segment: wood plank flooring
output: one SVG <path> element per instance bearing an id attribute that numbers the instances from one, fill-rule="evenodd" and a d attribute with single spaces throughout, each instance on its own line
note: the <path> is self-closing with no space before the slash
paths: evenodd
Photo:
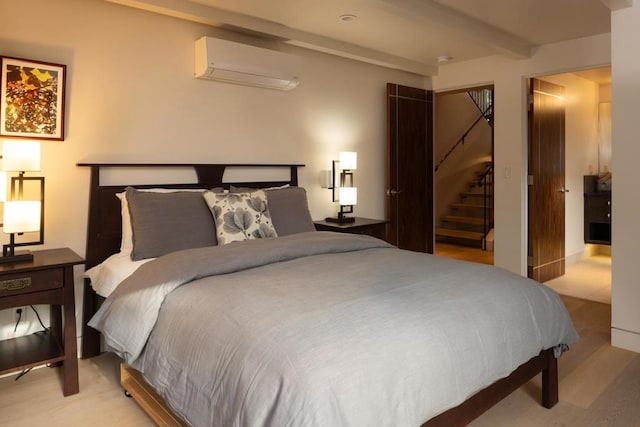
<path id="1" fill-rule="evenodd" d="M 125 397 L 119 385 L 119 358 L 110 353 L 105 353 L 97 357 L 79 361 L 80 393 L 66 397 L 62 396 L 61 381 L 61 369 L 44 367 L 33 370 L 15 382 L 15 376 L 0 379 L 0 427 L 56 427 L 60 426 L 105 427 L 117 426 L 132 427 L 150 427 L 155 425 L 133 400 Z"/>
<path id="2" fill-rule="evenodd" d="M 440 256 L 468 261 L 493 265 L 494 261 L 494 256 L 493 252 L 483 250 L 478 248 L 456 245 L 446 243 L 436 242 L 435 247 L 434 254 Z"/>
<path id="3" fill-rule="evenodd" d="M 581 338 L 580 342 L 562 356 L 559 362 L 560 388 L 560 402 L 550 411 L 539 405 L 540 377 L 536 378 L 515 392 L 471 424 L 475 427 L 518 426 L 614 426 L 629 427 L 640 426 L 640 355 L 609 346 L 611 305 L 570 297 L 563 297 Z M 60 384 L 60 369 L 37 368 L 16 382 L 12 376 L 0 379 L 0 426 L 9 427 L 42 426 L 153 426 L 152 422 L 131 399 L 125 398 L 119 385 L 118 359 L 109 353 L 95 358 L 80 361 L 80 394 L 63 398 Z"/>
<path id="4" fill-rule="evenodd" d="M 640 425 L 640 355 L 610 346 L 610 328 L 611 306 L 607 304 L 562 296 L 581 338 L 580 342 L 562 356 L 559 362 L 560 402 L 553 408 L 548 411 L 538 404 L 540 383 L 540 377 L 536 378 L 501 402 L 470 425 L 474 427 L 489 426 L 608 426 L 635 427 Z"/>

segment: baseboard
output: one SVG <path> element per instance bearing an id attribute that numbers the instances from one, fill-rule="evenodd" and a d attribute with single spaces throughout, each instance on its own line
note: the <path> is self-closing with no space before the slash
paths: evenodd
<path id="1" fill-rule="evenodd" d="M 611 246 L 609 245 L 589 244 L 585 244 L 585 256 L 589 257 L 597 255 L 606 255 L 611 256 L 612 252 L 611 251 Z"/>
<path id="2" fill-rule="evenodd" d="M 570 265 L 576 263 L 585 259 L 593 256 L 600 255 L 611 256 L 611 246 L 605 245 L 587 244 L 584 251 L 565 256 L 565 265 Z"/>
<path id="3" fill-rule="evenodd" d="M 570 265 L 578 262 L 586 258 L 585 252 L 579 252 L 565 257 L 565 265 Z"/>
<path id="4" fill-rule="evenodd" d="M 611 340 L 612 346 L 632 351 L 640 354 L 640 333 L 633 332 L 619 329 L 612 327 L 611 330 Z"/>

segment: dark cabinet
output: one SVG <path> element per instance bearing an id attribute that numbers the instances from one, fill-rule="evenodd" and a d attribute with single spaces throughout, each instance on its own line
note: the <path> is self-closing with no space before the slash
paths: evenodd
<path id="1" fill-rule="evenodd" d="M 611 192 L 597 192 L 595 193 L 584 193 L 584 239 L 585 243 L 603 244 L 611 245 Z"/>
<path id="2" fill-rule="evenodd" d="M 0 310 L 15 307 L 39 304 L 50 304 L 50 328 L 38 333 L 0 341 L 0 375 L 31 368 L 40 365 L 48 364 L 55 366 L 61 364 L 63 369 L 62 384 L 64 396 L 78 393 L 79 389 L 76 330 L 73 265 L 84 264 L 83 259 L 70 249 L 62 248 L 37 251 L 33 251 L 34 256 L 33 261 L 0 265 Z"/>
<path id="3" fill-rule="evenodd" d="M 385 240 L 385 231 L 387 222 L 389 221 L 383 220 L 372 219 L 357 217 L 356 216 L 354 221 L 349 223 L 340 224 L 332 222 L 328 222 L 325 220 L 319 221 L 315 221 L 314 224 L 317 231 L 331 231 L 345 233 L 360 234 L 364 234 Z"/>

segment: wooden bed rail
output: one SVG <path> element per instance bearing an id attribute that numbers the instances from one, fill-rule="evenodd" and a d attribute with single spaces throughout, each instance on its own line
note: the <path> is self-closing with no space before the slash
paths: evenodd
<path id="1" fill-rule="evenodd" d="M 467 425 L 510 394 L 533 378 L 539 373 L 542 373 L 541 403 L 543 407 L 550 409 L 559 401 L 558 384 L 557 359 L 553 356 L 553 349 L 548 349 L 521 365 L 507 377 L 497 381 L 474 395 L 458 406 L 438 415 L 422 425 L 422 427 L 451 427 Z"/>

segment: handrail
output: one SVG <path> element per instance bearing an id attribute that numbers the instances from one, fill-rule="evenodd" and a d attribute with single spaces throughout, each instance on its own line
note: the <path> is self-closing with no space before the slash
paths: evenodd
<path id="1" fill-rule="evenodd" d="M 464 144 L 465 139 L 471 131 L 476 125 L 479 122 L 484 118 L 486 113 L 492 108 L 491 104 L 485 111 L 480 114 L 480 115 L 455 143 L 452 146 L 436 165 L 435 168 L 435 172 L 437 172 L 439 168 L 442 164 L 452 153 L 460 144 Z"/>
<path id="2" fill-rule="evenodd" d="M 478 185 L 483 185 L 483 233 L 484 237 L 483 244 L 483 249 L 486 249 L 486 236 L 493 226 L 493 206 L 492 202 L 493 198 L 493 180 L 490 187 L 487 184 L 487 178 L 489 174 L 493 172 L 493 165 L 491 162 L 487 167 L 484 173 L 478 177 Z M 488 202 L 490 206 L 487 206 Z"/>
<path id="3" fill-rule="evenodd" d="M 493 115 L 492 109 L 493 101 L 493 89 L 484 89 L 471 90 L 467 92 L 467 93 L 478 109 L 481 112 L 485 111 L 485 118 L 490 125 L 493 125 L 492 115 Z"/>

